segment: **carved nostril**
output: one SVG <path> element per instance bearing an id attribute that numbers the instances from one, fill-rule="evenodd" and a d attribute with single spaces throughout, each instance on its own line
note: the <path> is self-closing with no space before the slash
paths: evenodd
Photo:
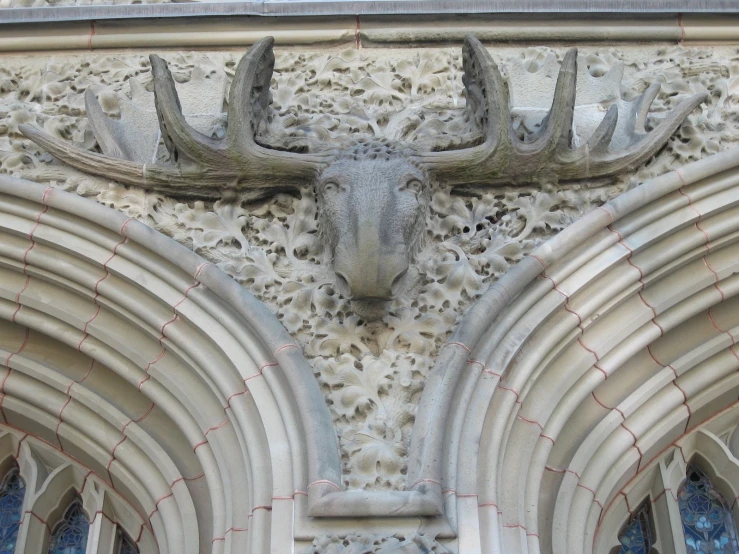
<path id="1" fill-rule="evenodd" d="M 337 286 L 341 295 L 350 300 L 352 297 L 351 287 L 349 286 L 348 281 L 344 275 L 343 276 L 339 271 L 335 272 Z"/>
<path id="2" fill-rule="evenodd" d="M 407 267 L 397 275 L 394 279 L 391 285 L 391 295 L 394 299 L 401 291 L 404 284 L 405 278 L 408 272 L 408 268 Z"/>

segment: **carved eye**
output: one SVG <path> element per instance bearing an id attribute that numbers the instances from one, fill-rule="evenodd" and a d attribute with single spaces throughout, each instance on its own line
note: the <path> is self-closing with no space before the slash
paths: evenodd
<path id="1" fill-rule="evenodd" d="M 341 186 L 335 182 L 330 181 L 323 184 L 323 192 L 326 194 L 334 194 L 339 192 L 343 190 Z"/>
<path id="2" fill-rule="evenodd" d="M 410 179 L 406 184 L 401 187 L 401 190 L 406 190 L 418 194 L 421 192 L 423 186 L 422 182 L 417 179 Z"/>

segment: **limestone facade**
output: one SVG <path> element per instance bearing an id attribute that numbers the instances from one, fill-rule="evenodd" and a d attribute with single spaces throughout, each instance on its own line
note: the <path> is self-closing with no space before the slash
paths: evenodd
<path id="1" fill-rule="evenodd" d="M 244 48 L 124 48 L 0 53 L 0 431 L 0 471 L 17 467 L 27 489 L 15 553 L 46 553 L 52 533 L 72 498 L 79 497 L 90 524 L 87 553 L 115 554 L 122 529 L 141 554 L 220 553 L 616 553 L 624 530 L 647 501 L 654 552 L 687 554 L 678 498 L 690 463 L 699 465 L 739 519 L 739 374 L 736 246 L 739 185 L 737 82 L 739 55 L 735 43 L 670 42 L 660 35 L 652 41 L 484 42 L 510 92 L 511 131 L 524 145 L 544 127 L 568 46 L 578 46 L 569 149 L 585 146 L 610 112 L 619 113 L 608 151 L 621 152 L 660 128 L 689 99 L 698 99 L 655 155 L 612 175 L 567 179 L 555 170 L 530 182 L 494 182 L 455 187 L 434 173 L 421 183 L 429 203 L 402 294 L 382 303 L 354 302 L 338 284 L 317 182 L 258 196 L 245 189 L 211 196 L 156 190 L 73 169 L 24 135 L 24 124 L 92 154 L 112 154 L 91 124 L 90 105 L 96 105 L 134 161 L 152 166 L 174 164 L 155 107 L 151 52 L 168 61 L 186 123 L 212 140 L 228 137 L 231 88 Z M 278 44 L 270 105 L 255 132 L 259 146 L 312 155 L 378 141 L 415 151 L 460 150 L 484 142 L 484 123 L 469 114 L 462 41 L 406 43 Z"/>

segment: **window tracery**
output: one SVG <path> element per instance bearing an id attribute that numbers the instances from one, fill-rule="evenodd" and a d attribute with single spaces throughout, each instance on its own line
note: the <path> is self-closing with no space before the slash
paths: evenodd
<path id="1" fill-rule="evenodd" d="M 66 510 L 62 520 L 55 528 L 51 538 L 48 554 L 85 554 L 90 526 L 82 507 L 82 503 L 79 499 L 75 499 Z"/>
<path id="2" fill-rule="evenodd" d="M 25 493 L 25 484 L 20 476 L 18 468 L 14 466 L 5 477 L 0 488 L 0 554 L 14 554 L 17 537 L 20 526 L 23 510 L 23 504 Z"/>
<path id="3" fill-rule="evenodd" d="M 651 548 L 653 543 L 650 521 L 650 504 L 648 499 L 640 507 L 631 517 L 619 536 L 619 540 L 621 547 L 618 554 L 649 554 Z"/>
<path id="4" fill-rule="evenodd" d="M 682 521 L 685 543 L 688 554 L 739 554 L 739 546 L 736 529 L 732 513 L 723 497 L 713 486 L 706 474 L 696 465 L 692 463 L 687 466 L 687 478 L 680 490 L 678 496 L 680 513 Z"/>

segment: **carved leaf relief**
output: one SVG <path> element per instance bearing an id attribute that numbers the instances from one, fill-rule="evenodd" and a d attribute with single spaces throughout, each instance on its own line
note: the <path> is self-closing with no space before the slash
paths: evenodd
<path id="1" fill-rule="evenodd" d="M 709 92 L 705 107 L 693 111 L 660 152 L 639 169 L 619 177 L 569 184 L 550 179 L 542 186 L 518 185 L 454 190 L 432 181 L 422 242 L 408 273 L 407 291 L 377 312 L 347 300 L 338 290 L 330 259 L 322 243 L 316 190 L 307 188 L 296 194 L 279 194 L 255 202 L 245 196 L 220 201 L 182 200 L 163 194 L 148 193 L 68 168 L 20 134 L 19 124 L 30 123 L 89 152 L 98 152 L 85 112 L 85 92 L 90 89 L 114 124 L 145 129 L 140 114 L 154 114 L 151 69 L 146 57 L 133 54 L 105 55 L 90 53 L 64 56 L 54 62 L 22 56 L 7 59 L 0 73 L 0 171 L 72 190 L 123 211 L 182 242 L 216 264 L 267 304 L 304 349 L 332 411 L 340 444 L 346 483 L 351 488 L 403 489 L 408 442 L 418 400 L 435 355 L 464 311 L 498 276 L 567 224 L 641 181 L 683 163 L 732 146 L 739 138 L 739 119 L 736 114 L 739 56 L 731 48 L 627 47 L 581 49 L 573 141 L 588 139 L 613 104 L 626 115 L 635 113 L 632 103 L 656 81 L 662 85 L 644 125 L 652 130 L 687 96 Z M 300 149 L 319 141 L 339 147 L 362 138 L 454 147 L 481 139 L 478 125 L 466 115 L 462 57 L 458 47 L 407 50 L 348 50 L 341 52 L 276 52 L 272 109 L 260 132 L 260 140 L 278 147 Z M 169 54 L 168 60 L 187 121 L 205 135 L 220 139 L 228 131 L 223 113 L 239 56 L 228 52 Z M 505 48 L 492 52 L 511 88 L 514 124 L 522 137 L 536 131 L 549 107 L 564 52 L 545 48 Z M 326 537 L 315 541 L 312 552 L 389 552 L 422 539 L 404 537 L 396 539 Z M 149 152 L 153 160 L 166 160 L 168 153 L 158 134 Z M 423 545 L 417 551 L 445 552 L 441 547 Z"/>

